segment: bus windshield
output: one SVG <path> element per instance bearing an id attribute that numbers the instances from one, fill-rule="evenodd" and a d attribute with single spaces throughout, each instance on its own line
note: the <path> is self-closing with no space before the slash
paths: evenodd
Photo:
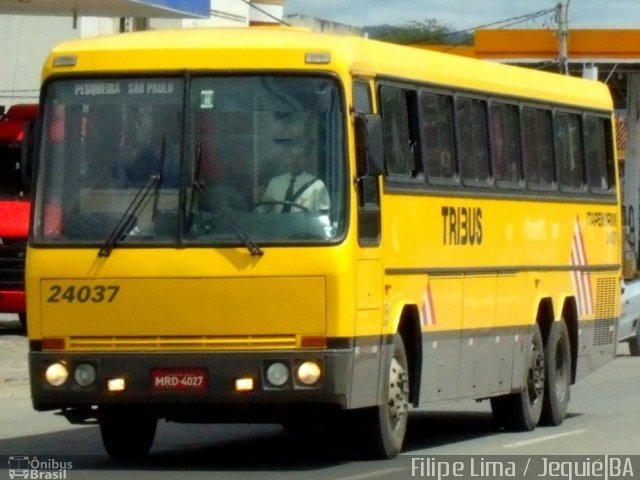
<path id="1" fill-rule="evenodd" d="M 317 76 L 285 75 L 195 76 L 186 77 L 66 79 L 53 81 L 46 87 L 39 159 L 39 186 L 33 228 L 34 239 L 40 243 L 96 245 L 119 244 L 243 246 L 241 245 L 318 244 L 337 242 L 343 236 L 346 220 L 345 117 L 340 87 L 334 79 Z"/>

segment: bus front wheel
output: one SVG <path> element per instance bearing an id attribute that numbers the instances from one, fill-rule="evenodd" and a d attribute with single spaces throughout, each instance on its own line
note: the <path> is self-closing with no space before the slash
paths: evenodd
<path id="1" fill-rule="evenodd" d="M 100 430 L 104 446 L 107 452 L 113 459 L 128 461 L 142 458 L 148 453 L 152 445 L 155 435 L 157 423 L 157 419 L 135 409 L 121 408 L 107 408 L 100 413 Z"/>
<path id="2" fill-rule="evenodd" d="M 542 338 L 538 324 L 533 329 L 531 341 L 526 351 L 523 385 L 520 392 L 491 398 L 491 407 L 495 418 L 499 423 L 508 428 L 519 431 L 531 431 L 536 427 L 541 417 L 543 404 L 545 384 L 545 362 Z"/>
<path id="3" fill-rule="evenodd" d="M 362 431 L 365 435 L 364 440 L 368 452 L 375 458 L 393 458 L 401 451 L 407 427 L 409 399 L 409 374 L 407 358 L 404 344 L 400 335 L 395 334 L 389 353 L 386 358 L 385 371 L 385 393 L 384 404 L 367 409 L 363 412 L 365 423 Z"/>

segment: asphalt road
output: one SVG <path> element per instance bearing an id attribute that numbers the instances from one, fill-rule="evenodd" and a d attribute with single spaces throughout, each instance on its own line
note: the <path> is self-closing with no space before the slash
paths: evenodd
<path id="1" fill-rule="evenodd" d="M 560 427 L 539 427 L 533 432 L 515 433 L 498 430 L 493 423 L 488 402 L 477 403 L 469 401 L 448 403 L 426 412 L 412 412 L 404 453 L 394 461 L 371 461 L 358 458 L 357 451 L 329 434 L 319 438 L 286 432 L 278 425 L 184 425 L 160 422 L 155 442 L 149 457 L 143 461 L 125 465 L 113 463 L 103 450 L 97 426 L 73 426 L 53 413 L 39 413 L 32 410 L 29 395 L 26 361 L 27 341 L 13 318 L 0 315 L 0 480 L 8 477 L 7 458 L 69 459 L 74 468 L 62 472 L 65 479 L 142 478 L 272 479 L 347 480 L 422 478 L 438 478 L 438 471 L 411 470 L 412 459 L 456 459 L 448 456 L 488 456 L 501 455 L 500 459 L 526 459 L 532 456 L 576 455 L 589 456 L 589 462 L 601 455 L 636 455 L 640 453 L 640 357 L 629 357 L 627 345 L 620 345 L 617 358 L 573 387 L 567 420 Z M 638 466 L 633 478 L 640 478 L 640 457 L 634 457 Z"/>

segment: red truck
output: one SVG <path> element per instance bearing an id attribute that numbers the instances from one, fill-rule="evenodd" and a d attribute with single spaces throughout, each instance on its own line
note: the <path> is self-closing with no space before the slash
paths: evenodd
<path id="1" fill-rule="evenodd" d="M 23 326 L 26 327 L 26 314 L 24 276 L 26 245 L 28 231 L 30 210 L 30 165 L 27 139 L 37 116 L 38 106 L 33 104 L 19 104 L 10 107 L 6 112 L 0 107 L 0 313 L 17 313 Z"/>

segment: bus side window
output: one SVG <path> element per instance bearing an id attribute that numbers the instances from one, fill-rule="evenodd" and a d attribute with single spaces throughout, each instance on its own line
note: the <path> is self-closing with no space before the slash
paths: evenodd
<path id="1" fill-rule="evenodd" d="M 409 177 L 416 177 L 421 170 L 419 161 L 420 155 L 418 138 L 419 134 L 417 118 L 417 96 L 415 91 L 385 85 L 380 88 L 380 101 L 384 135 L 386 174 Z"/>
<path id="2" fill-rule="evenodd" d="M 614 182 L 613 165 L 612 156 L 610 150 L 607 146 L 611 144 L 607 136 L 607 132 L 611 130 L 608 124 L 611 120 L 587 115 L 584 120 L 585 132 L 585 151 L 588 183 L 590 188 L 595 191 L 602 191 L 609 190 Z"/>
<path id="3" fill-rule="evenodd" d="M 452 179 L 457 175 L 456 162 L 453 117 L 453 98 L 449 95 L 435 94 L 422 91 L 420 95 L 420 103 L 424 151 L 426 163 L 426 171 L 429 178 L 444 179 Z"/>
<path id="4" fill-rule="evenodd" d="M 519 185 L 522 178 L 519 118 L 519 110 L 517 106 L 502 103 L 492 102 L 489 109 L 490 118 L 490 145 L 494 179 L 499 186 L 508 186 L 513 187 Z"/>
<path id="5" fill-rule="evenodd" d="M 486 183 L 489 179 L 490 172 L 489 167 L 489 157 L 487 127 L 486 102 L 478 99 L 460 97 L 456 98 L 456 120 L 458 149 L 462 178 L 466 183 L 479 184 Z"/>
<path id="6" fill-rule="evenodd" d="M 561 188 L 567 190 L 576 190 L 582 188 L 584 184 L 584 154 L 582 146 L 582 132 L 580 118 L 577 114 L 562 112 L 558 112 L 555 116 L 554 129 L 558 168 L 558 177 Z"/>
<path id="7" fill-rule="evenodd" d="M 537 188 L 552 189 L 554 178 L 554 170 L 553 149 L 550 111 L 543 109 L 525 107 L 522 111 L 522 136 L 525 178 L 528 185 Z"/>

